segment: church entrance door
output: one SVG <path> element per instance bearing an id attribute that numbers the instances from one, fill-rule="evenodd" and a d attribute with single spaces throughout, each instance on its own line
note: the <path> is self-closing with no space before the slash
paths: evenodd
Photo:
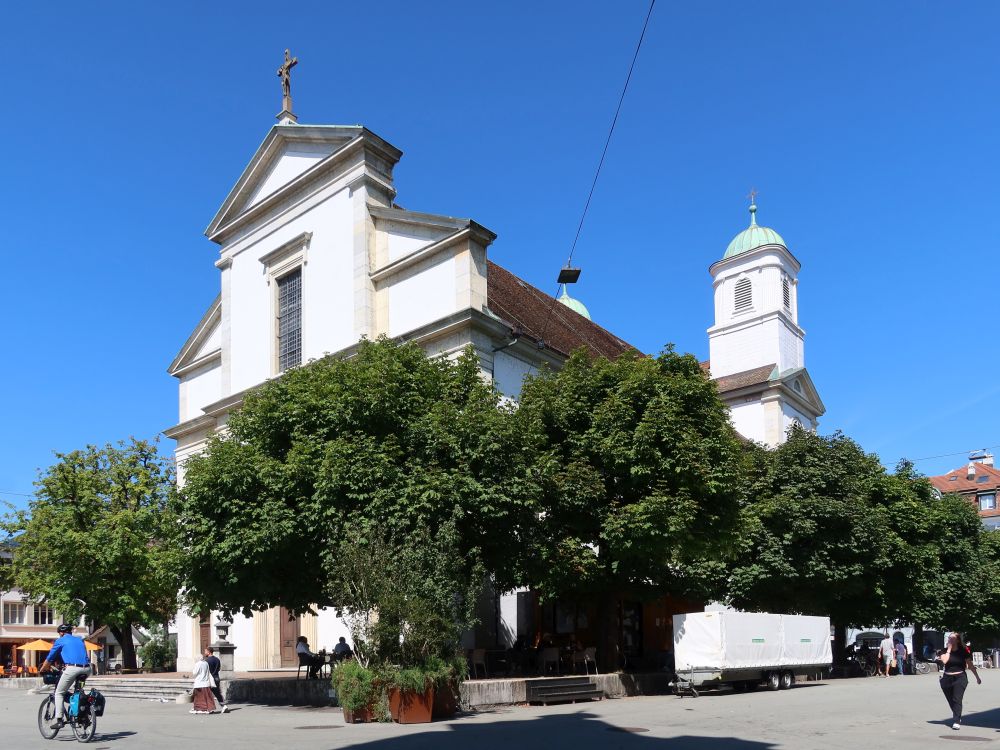
<path id="1" fill-rule="evenodd" d="M 201 615 L 199 622 L 199 656 L 203 653 L 205 648 L 209 646 L 211 642 L 211 630 L 210 615 Z"/>
<path id="2" fill-rule="evenodd" d="M 279 609 L 281 667 L 297 667 L 298 661 L 296 650 L 296 642 L 300 632 L 300 618 L 291 618 L 288 610 L 283 607 Z"/>

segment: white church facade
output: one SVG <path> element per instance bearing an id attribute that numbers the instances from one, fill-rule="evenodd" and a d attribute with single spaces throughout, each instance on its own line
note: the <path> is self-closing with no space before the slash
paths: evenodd
<path id="1" fill-rule="evenodd" d="M 495 234 L 472 220 L 406 210 L 397 205 L 392 173 L 403 152 L 364 127 L 301 125 L 288 113 L 272 128 L 205 231 L 218 246 L 219 293 L 168 368 L 179 384 L 179 421 L 164 433 L 175 440 L 179 482 L 187 458 L 203 449 L 209 436 L 225 428 L 228 415 L 239 406 L 245 393 L 290 368 L 331 353 L 349 353 L 361 338 L 384 335 L 418 342 L 430 355 L 455 356 L 471 345 L 479 355 L 483 375 L 507 396 L 517 399 L 523 377 L 545 363 L 556 368 L 578 346 L 612 359 L 633 347 L 591 321 L 585 306 L 563 293 L 553 308 L 552 298 L 487 258 Z M 709 330 L 711 374 L 732 411 L 734 426 L 747 438 L 775 446 L 793 421 L 814 429 L 824 408 L 804 367 L 802 330 L 798 325 L 798 263 L 777 234 L 752 222 L 711 269 L 715 291 L 715 323 Z M 314 648 L 331 648 L 348 629 L 331 610 L 293 620 L 277 607 L 249 618 L 236 616 L 228 636 L 236 645 L 235 670 L 250 671 L 295 667 L 295 637 L 304 634 Z M 178 669 L 189 671 L 214 633 L 214 618 L 199 620 L 182 611 L 177 615 Z M 522 596 L 500 596 L 494 638 L 511 641 L 524 630 Z"/>

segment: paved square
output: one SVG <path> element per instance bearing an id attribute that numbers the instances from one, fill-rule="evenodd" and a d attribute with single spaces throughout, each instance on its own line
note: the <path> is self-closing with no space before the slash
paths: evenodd
<path id="1" fill-rule="evenodd" d="M 947 747 L 962 744 L 1000 742 L 1000 672 L 983 671 L 984 685 L 971 684 L 966 696 L 965 724 L 960 732 L 950 730 L 949 712 L 934 675 L 884 679 L 868 678 L 799 684 L 789 692 L 705 695 L 699 698 L 647 697 L 548 707 L 509 707 L 429 725 L 344 725 L 339 709 L 284 708 L 242 705 L 227 715 L 194 716 L 187 713 L 190 706 L 110 698 L 91 748 L 107 750 L 160 750 L 196 747 L 299 750 L 324 750 L 350 747 L 365 750 L 506 750 L 616 748 L 643 750 L 744 750 L 908 748 Z M 5 748 L 73 747 L 74 741 L 67 729 L 52 743 L 41 738 L 36 727 L 36 712 L 42 696 L 4 689 L 0 693 L 0 734 Z"/>

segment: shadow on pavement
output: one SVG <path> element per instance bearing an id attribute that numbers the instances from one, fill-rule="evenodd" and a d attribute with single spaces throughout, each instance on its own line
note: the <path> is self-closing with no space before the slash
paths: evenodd
<path id="1" fill-rule="evenodd" d="M 983 727 L 987 728 L 1000 729 L 1000 708 L 989 709 L 989 710 L 966 714 L 962 716 L 962 725 L 966 726 Z M 937 722 L 928 722 L 932 724 Z M 951 722 L 944 722 L 950 724 Z"/>
<path id="2" fill-rule="evenodd" d="M 627 726 L 623 723 L 608 723 L 587 712 L 569 715 L 545 716 L 529 720 L 497 721 L 486 723 L 448 723 L 446 732 L 436 731 L 351 744 L 353 750 L 482 750 L 517 748 L 523 750 L 538 748 L 569 748 L 584 750 L 588 748 L 650 750 L 769 750 L 778 745 L 729 737 L 715 737 L 686 735 L 668 738 L 646 737 L 649 726 Z"/>
<path id="3" fill-rule="evenodd" d="M 94 745 L 104 742 L 111 742 L 136 735 L 137 733 L 133 731 L 127 731 L 108 733 L 99 732 L 99 728 L 91 742 Z"/>

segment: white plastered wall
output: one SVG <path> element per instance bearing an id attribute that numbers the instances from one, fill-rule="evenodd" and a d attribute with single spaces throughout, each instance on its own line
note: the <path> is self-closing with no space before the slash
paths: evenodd
<path id="1" fill-rule="evenodd" d="M 273 285 L 268 283 L 268 276 L 260 258 L 304 233 L 312 233 L 301 268 L 302 278 L 302 328 L 304 361 L 346 348 L 354 342 L 353 255 L 352 245 L 353 229 L 352 207 L 349 190 L 344 187 L 311 211 L 288 222 L 242 247 L 231 263 L 228 298 L 223 298 L 223 306 L 229 308 L 230 335 L 229 340 L 230 387 L 233 393 L 260 383 L 274 375 L 274 353 L 275 339 Z"/>

